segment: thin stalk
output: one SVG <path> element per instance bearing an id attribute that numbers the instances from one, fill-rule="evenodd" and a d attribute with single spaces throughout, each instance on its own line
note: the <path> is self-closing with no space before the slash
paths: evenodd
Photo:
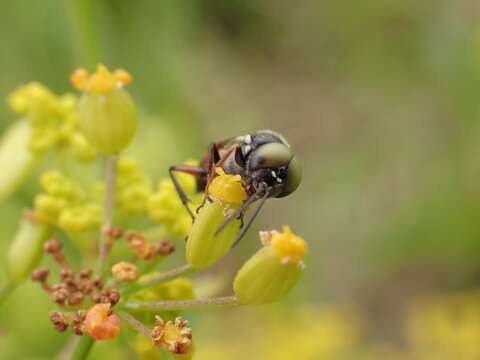
<path id="1" fill-rule="evenodd" d="M 90 351 L 94 343 L 94 339 L 86 335 L 85 335 L 81 337 L 80 337 L 70 360 L 84 360 L 87 358 Z"/>
<path id="2" fill-rule="evenodd" d="M 171 311 L 184 310 L 205 309 L 229 307 L 232 307 L 241 305 L 235 296 L 228 296 L 224 297 L 221 297 L 209 299 L 189 300 L 170 300 L 151 302 L 138 302 L 134 301 L 117 304 L 117 307 L 129 311 L 138 312 L 147 311 Z"/>
<path id="3" fill-rule="evenodd" d="M 144 281 L 140 280 L 128 287 L 121 291 L 122 295 L 127 295 L 140 290 L 146 288 L 174 279 L 180 276 L 184 276 L 190 274 L 194 272 L 190 264 L 185 264 L 178 267 L 165 272 L 150 276 L 146 279 Z"/>
<path id="4" fill-rule="evenodd" d="M 89 68 L 93 68 L 96 63 L 100 61 L 100 36 L 97 22 L 95 18 L 95 10 L 98 9 L 97 3 L 93 0 L 72 0 L 65 3 L 68 18 L 69 18 L 68 24 L 70 25 L 70 35 L 73 41 L 72 41 L 77 64 L 80 64 Z"/>
<path id="5" fill-rule="evenodd" d="M 106 159 L 105 168 L 105 185 L 104 208 L 103 222 L 100 235 L 99 247 L 98 274 L 101 275 L 104 267 L 109 248 L 107 230 L 112 227 L 113 210 L 115 197 L 117 168 L 117 155 L 108 155 Z"/>
<path id="6" fill-rule="evenodd" d="M 151 331 L 146 325 L 139 321 L 131 315 L 125 312 L 119 312 L 118 315 L 129 324 L 132 328 L 138 332 L 144 334 L 147 338 L 151 338 Z"/>

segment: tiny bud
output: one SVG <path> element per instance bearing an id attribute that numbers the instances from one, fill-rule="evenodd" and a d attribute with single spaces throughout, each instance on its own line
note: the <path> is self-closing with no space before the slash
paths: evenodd
<path id="1" fill-rule="evenodd" d="M 72 330 L 75 335 L 83 335 L 83 325 L 86 315 L 86 311 L 84 310 L 78 310 L 75 314 L 72 321 Z"/>
<path id="2" fill-rule="evenodd" d="M 296 284 L 302 275 L 305 266 L 302 260 L 307 251 L 307 245 L 304 239 L 292 233 L 289 227 L 285 225 L 283 233 L 273 231 L 266 233 L 262 231 L 261 236 L 264 247 L 261 249 L 244 264 L 237 274 L 234 281 L 234 293 L 242 304 L 261 304 L 276 301 L 289 292 Z"/>
<path id="3" fill-rule="evenodd" d="M 79 277 L 82 279 L 90 279 L 91 276 L 93 272 L 91 268 L 83 268 L 79 273 Z"/>
<path id="4" fill-rule="evenodd" d="M 104 230 L 106 236 L 113 239 L 120 239 L 123 235 L 123 231 L 121 228 L 117 227 L 110 227 Z"/>
<path id="5" fill-rule="evenodd" d="M 63 332 L 68 328 L 69 322 L 68 324 L 68 319 L 65 313 L 54 311 L 49 313 L 49 317 L 54 326 L 55 330 L 59 332 Z"/>
<path id="6" fill-rule="evenodd" d="M 123 261 L 114 265 L 111 270 L 112 272 L 113 277 L 117 280 L 123 282 L 130 282 L 135 280 L 138 276 L 138 271 L 136 265 Z"/>
<path id="7" fill-rule="evenodd" d="M 49 269 L 45 267 L 41 267 L 34 270 L 31 275 L 31 279 L 34 281 L 38 282 L 42 282 L 42 283 L 46 281 L 49 275 Z"/>
<path id="8" fill-rule="evenodd" d="M 151 334 L 153 345 L 164 349 L 174 354 L 187 354 L 191 347 L 192 343 L 192 331 L 187 321 L 183 320 L 178 317 L 173 321 L 164 322 L 159 316 L 156 316 L 156 322 Z"/>
<path id="9" fill-rule="evenodd" d="M 103 282 L 100 276 L 96 275 L 93 279 L 93 286 L 98 289 L 102 289 L 103 287 Z"/>
<path id="10" fill-rule="evenodd" d="M 52 298 L 55 303 L 62 306 L 66 303 L 65 302 L 69 296 L 70 295 L 69 291 L 65 288 L 61 288 L 52 291 Z"/>
<path id="11" fill-rule="evenodd" d="M 84 299 L 84 295 L 83 293 L 79 291 L 76 291 L 70 295 L 68 300 L 68 304 L 72 306 L 76 306 L 82 303 Z"/>
<path id="12" fill-rule="evenodd" d="M 175 245 L 169 241 L 165 240 L 160 240 L 152 245 L 152 253 L 155 255 L 161 255 L 166 256 L 172 254 L 176 249 Z"/>
<path id="13" fill-rule="evenodd" d="M 120 328 L 120 320 L 118 316 L 111 311 L 111 304 L 96 304 L 87 311 L 83 325 L 83 332 L 89 335 L 96 340 L 106 340 L 114 338 L 119 334 Z"/>
<path id="14" fill-rule="evenodd" d="M 62 250 L 62 244 L 59 240 L 55 239 L 51 239 L 46 242 L 45 243 L 43 247 L 44 251 L 50 254 L 55 254 Z"/>
<path id="15" fill-rule="evenodd" d="M 66 282 L 70 280 L 74 279 L 75 274 L 74 274 L 72 270 L 68 268 L 62 268 L 60 272 L 60 277 L 63 282 Z"/>

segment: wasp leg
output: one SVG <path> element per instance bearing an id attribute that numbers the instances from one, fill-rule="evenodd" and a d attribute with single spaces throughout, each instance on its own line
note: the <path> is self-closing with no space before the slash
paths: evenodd
<path id="1" fill-rule="evenodd" d="M 259 204 L 250 218 L 245 225 L 241 229 L 241 230 L 233 244 L 231 248 L 233 248 L 238 245 L 238 244 L 249 229 L 265 203 L 268 198 L 269 192 L 268 190 L 262 198 Z"/>
<path id="2" fill-rule="evenodd" d="M 255 195 L 250 196 L 244 203 L 233 212 L 226 217 L 224 221 L 216 230 L 213 236 L 217 236 L 230 222 L 239 217 L 242 219 L 242 224 L 243 222 L 243 216 L 245 212 L 252 202 L 253 203 L 257 198 L 257 194 L 253 194 Z"/>
<path id="3" fill-rule="evenodd" d="M 197 166 L 181 164 L 182 165 L 174 165 L 169 168 L 169 174 L 172 181 L 174 185 L 176 191 L 183 205 L 188 212 L 191 217 L 193 222 L 195 220 L 195 216 L 187 204 L 190 202 L 184 190 L 180 184 L 174 173 L 177 172 L 187 173 L 197 177 L 202 176 L 206 176 L 207 172 L 202 168 Z"/>

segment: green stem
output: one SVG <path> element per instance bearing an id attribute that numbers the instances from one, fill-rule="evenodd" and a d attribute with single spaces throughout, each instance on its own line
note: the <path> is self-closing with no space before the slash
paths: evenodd
<path id="1" fill-rule="evenodd" d="M 0 305 L 6 300 L 13 291 L 15 287 L 16 286 L 10 283 L 8 283 L 1 288 L 0 289 Z"/>
<path id="2" fill-rule="evenodd" d="M 65 3 L 68 3 L 67 14 L 69 18 L 70 32 L 72 38 L 76 57 L 78 63 L 89 68 L 93 68 L 100 58 L 99 42 L 100 38 L 98 29 L 98 25 L 95 19 L 94 9 L 97 3 L 93 0 L 71 0 Z"/>
<path id="3" fill-rule="evenodd" d="M 185 276 L 194 272 L 190 264 L 185 264 L 178 267 L 165 272 L 149 276 L 144 280 L 139 280 L 135 283 L 124 289 L 121 292 L 124 296 L 143 289 L 174 279 L 180 276 Z"/>
<path id="4" fill-rule="evenodd" d="M 106 159 L 105 168 L 105 185 L 104 208 L 103 222 L 100 235 L 99 249 L 98 274 L 101 275 L 104 267 L 109 248 L 107 230 L 111 228 L 112 224 L 114 202 L 115 198 L 116 179 L 117 171 L 117 155 L 108 155 Z"/>
<path id="5" fill-rule="evenodd" d="M 94 343 L 94 340 L 90 337 L 86 335 L 83 335 L 78 341 L 74 351 L 70 360 L 83 360 L 87 358 L 90 351 Z"/>
<path id="6" fill-rule="evenodd" d="M 116 307 L 129 311 L 137 312 L 148 311 L 172 311 L 183 310 L 204 309 L 228 307 L 232 307 L 241 305 L 235 296 L 227 296 L 225 297 L 221 297 L 209 299 L 189 300 L 170 300 L 151 302 L 131 302 L 119 303 Z"/>
<path id="7" fill-rule="evenodd" d="M 119 312 L 118 315 L 129 324 L 132 328 L 138 332 L 144 334 L 147 338 L 151 338 L 151 330 L 144 324 L 128 313 L 124 312 Z"/>

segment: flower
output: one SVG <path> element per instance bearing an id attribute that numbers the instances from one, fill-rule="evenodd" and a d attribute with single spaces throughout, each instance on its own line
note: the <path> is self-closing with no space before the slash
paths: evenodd
<path id="1" fill-rule="evenodd" d="M 246 198 L 246 193 L 240 176 L 226 174 L 222 168 L 216 168 L 217 176 L 213 178 L 208 188 L 208 196 L 212 197 L 213 201 L 206 201 L 200 210 L 191 230 L 187 243 L 186 249 L 187 261 L 196 269 L 202 269 L 211 265 L 217 261 L 228 252 L 233 244 L 241 226 L 241 220 L 237 218 L 232 220 L 218 233 L 215 232 L 221 227 L 228 215 L 235 211 L 243 202 Z"/>
<path id="2" fill-rule="evenodd" d="M 120 69 L 110 72 L 103 64 L 99 64 L 95 73 L 89 75 L 85 69 L 78 69 L 70 76 L 70 81 L 77 90 L 83 91 L 78 107 L 81 129 L 86 138 L 100 151 L 107 154 L 116 154 L 128 146 L 135 135 L 137 124 L 137 115 L 134 103 L 130 96 L 123 88 L 133 80 L 125 70 Z"/>
<path id="3" fill-rule="evenodd" d="M 136 265 L 123 261 L 114 265 L 111 270 L 112 272 L 113 277 L 119 281 L 124 282 L 130 282 L 135 280 L 138 276 L 138 271 Z"/>
<path id="4" fill-rule="evenodd" d="M 112 312 L 110 304 L 104 304 L 97 304 L 90 308 L 86 314 L 83 324 L 83 331 L 92 337 L 96 340 L 105 340 L 115 338 L 119 334 L 120 328 L 120 321 L 119 316 Z"/>
<path id="5" fill-rule="evenodd" d="M 277 300 L 288 293 L 296 284 L 303 273 L 305 266 L 303 259 L 307 252 L 307 245 L 304 239 L 294 234 L 288 226 L 284 226 L 283 233 L 275 231 L 261 232 L 260 237 L 264 246 L 246 262 L 238 272 L 234 281 L 234 292 L 240 302 L 244 304 L 259 304 L 272 302 Z"/>
<path id="6" fill-rule="evenodd" d="M 189 351 L 192 344 L 192 331 L 187 321 L 178 317 L 173 321 L 164 322 L 159 316 L 156 316 L 155 328 L 152 331 L 152 341 L 154 346 L 161 347 L 174 354 L 185 354 Z"/>
<path id="7" fill-rule="evenodd" d="M 242 183 L 242 179 L 240 175 L 229 175 L 224 172 L 223 168 L 218 167 L 214 169 L 218 176 L 214 177 L 211 182 L 209 186 L 208 191 L 209 195 L 215 200 L 228 203 L 235 204 L 239 204 L 246 200 L 247 195 Z"/>

